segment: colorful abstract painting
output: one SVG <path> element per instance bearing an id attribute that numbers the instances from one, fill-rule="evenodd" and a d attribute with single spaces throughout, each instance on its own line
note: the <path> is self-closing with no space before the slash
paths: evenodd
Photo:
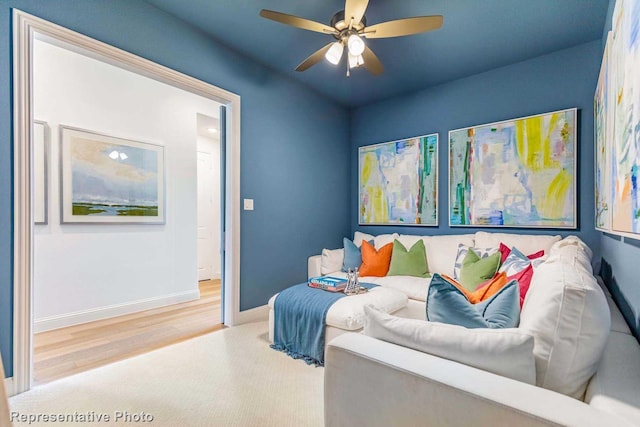
<path id="1" fill-rule="evenodd" d="M 112 137 L 78 129 L 62 127 L 62 204 L 63 222 L 115 222 L 164 223 L 164 212 L 163 147 L 125 139 Z"/>
<path id="2" fill-rule="evenodd" d="M 640 176 L 640 0 L 618 0 L 613 14 L 613 41 L 612 64 L 614 71 L 615 102 L 614 111 L 614 134 L 612 156 L 612 176 L 614 188 L 612 202 L 611 227 L 614 231 L 626 233 L 640 233 L 640 190 L 638 181 Z"/>
<path id="3" fill-rule="evenodd" d="M 451 226 L 489 226 L 559 228 L 576 228 L 575 161 L 576 131 L 576 108 L 550 113 L 450 131 L 449 136 L 449 213 Z"/>
<path id="4" fill-rule="evenodd" d="M 612 35 L 609 31 L 602 61 L 599 77 L 594 98 L 594 114 L 595 164 L 595 198 L 596 210 L 595 214 L 596 228 L 603 231 L 609 231 L 611 227 L 611 197 L 612 193 L 611 174 L 611 148 L 613 137 L 613 128 L 612 87 L 609 63 L 609 55 Z"/>
<path id="5" fill-rule="evenodd" d="M 432 134 L 413 138 L 367 146 L 359 147 L 359 225 L 381 224 L 434 226 L 438 225 L 437 208 L 437 157 L 438 135 Z"/>

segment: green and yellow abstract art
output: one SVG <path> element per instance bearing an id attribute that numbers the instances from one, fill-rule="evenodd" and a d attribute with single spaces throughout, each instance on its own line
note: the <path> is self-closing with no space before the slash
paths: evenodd
<path id="1" fill-rule="evenodd" d="M 438 222 L 437 209 L 437 157 L 438 135 L 432 134 L 423 136 L 361 147 L 359 149 L 359 224 L 364 225 L 380 224 L 436 226 Z"/>
<path id="2" fill-rule="evenodd" d="M 455 130 L 449 132 L 449 204 L 450 226 L 493 226 L 553 228 L 576 228 L 576 185 L 575 181 L 576 109 L 570 109 L 555 112 Z"/>

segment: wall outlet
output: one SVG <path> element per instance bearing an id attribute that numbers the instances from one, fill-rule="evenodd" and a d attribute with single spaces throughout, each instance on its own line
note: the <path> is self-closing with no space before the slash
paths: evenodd
<path id="1" fill-rule="evenodd" d="M 246 210 L 250 211 L 254 210 L 254 200 L 252 199 L 244 199 L 244 210 Z"/>

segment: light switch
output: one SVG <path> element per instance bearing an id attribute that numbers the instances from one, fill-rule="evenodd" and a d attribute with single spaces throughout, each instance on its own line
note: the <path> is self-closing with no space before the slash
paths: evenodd
<path id="1" fill-rule="evenodd" d="M 254 200 L 252 199 L 244 199 L 244 210 L 254 210 Z"/>

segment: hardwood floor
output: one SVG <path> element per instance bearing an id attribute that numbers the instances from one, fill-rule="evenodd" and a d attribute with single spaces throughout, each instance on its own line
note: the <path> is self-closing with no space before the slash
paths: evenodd
<path id="1" fill-rule="evenodd" d="M 51 381 L 127 358 L 211 332 L 219 330 L 224 327 L 221 323 L 221 288 L 220 279 L 199 282 L 200 300 L 178 304 L 40 333 L 34 335 L 34 385 L 41 385 Z"/>

